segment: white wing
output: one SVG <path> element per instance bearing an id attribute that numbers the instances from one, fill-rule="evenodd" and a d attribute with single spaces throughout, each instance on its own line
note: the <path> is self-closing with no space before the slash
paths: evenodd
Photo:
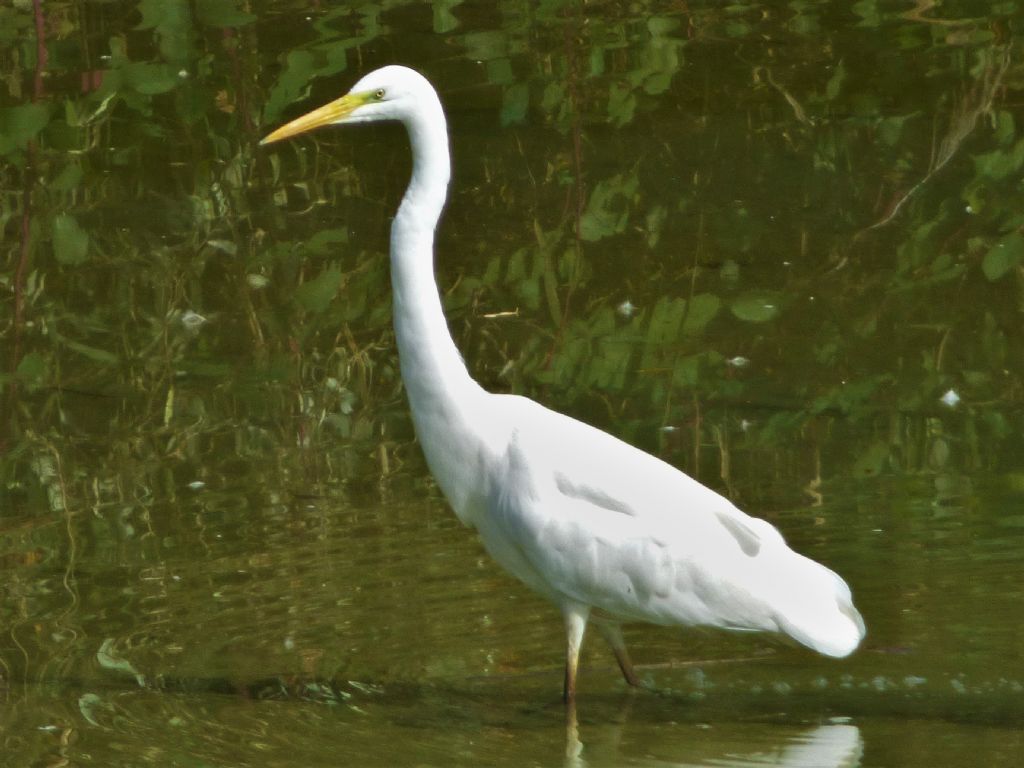
<path id="1" fill-rule="evenodd" d="M 863 635 L 863 623 L 853 606 L 847 585 L 832 571 L 790 550 L 774 527 L 737 509 L 728 500 L 662 461 L 603 432 L 521 397 L 495 396 L 494 404 L 511 425 L 503 455 L 496 457 L 486 512 L 476 524 L 491 555 L 526 583 L 556 601 L 571 600 L 589 605 L 619 620 L 639 620 L 664 624 L 693 624 L 783 632 L 824 654 L 843 656 L 853 651 Z"/>

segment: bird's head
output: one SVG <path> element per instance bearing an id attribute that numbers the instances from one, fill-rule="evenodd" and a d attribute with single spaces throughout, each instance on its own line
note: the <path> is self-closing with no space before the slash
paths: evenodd
<path id="1" fill-rule="evenodd" d="M 391 65 L 376 70 L 361 78 L 346 95 L 299 117 L 267 135 L 259 144 L 264 145 L 297 135 L 322 126 L 391 120 L 407 121 L 424 101 L 425 96 L 433 96 L 433 90 L 428 81 L 416 71 L 403 66 Z"/>

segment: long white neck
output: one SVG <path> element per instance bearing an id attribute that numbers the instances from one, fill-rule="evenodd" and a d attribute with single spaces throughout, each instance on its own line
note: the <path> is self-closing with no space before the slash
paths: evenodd
<path id="1" fill-rule="evenodd" d="M 433 245 L 435 229 L 445 202 L 450 174 L 450 164 L 446 123 L 440 103 L 434 94 L 405 122 L 413 154 L 413 174 L 391 228 L 391 257 L 394 323 L 402 375 L 418 436 L 431 470 L 457 513 L 468 523 L 465 474 L 480 447 L 473 441 L 482 389 L 472 380 L 448 330 L 433 270 Z"/>

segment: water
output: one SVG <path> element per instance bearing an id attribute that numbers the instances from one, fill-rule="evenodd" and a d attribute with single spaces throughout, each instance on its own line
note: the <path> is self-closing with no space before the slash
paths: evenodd
<path id="1" fill-rule="evenodd" d="M 1021 290 L 1019 84 L 1019 4 L 636 4 L 358 4 L 327 8 L 227 1 L 202 3 L 21 4 L 0 10 L 0 214 L 6 311 L 0 333 L 0 765 L 629 765 L 932 766 L 1017 765 L 1024 743 L 1024 638 Z M 273 126 L 339 94 L 364 71 L 396 59 L 420 68 L 439 84 L 450 118 L 456 176 L 438 247 L 438 270 L 453 331 L 474 375 L 494 390 L 523 392 L 652 450 L 777 525 L 794 547 L 845 575 L 869 626 L 863 650 L 838 663 L 763 637 L 633 626 L 626 635 L 647 691 L 628 692 L 599 637 L 586 642 L 575 719 L 561 705 L 562 626 L 555 610 L 501 573 L 443 504 L 415 445 L 394 358 L 386 259 L 387 222 L 409 170 L 402 133 L 390 127 L 329 132 L 267 150 L 254 145 Z"/>

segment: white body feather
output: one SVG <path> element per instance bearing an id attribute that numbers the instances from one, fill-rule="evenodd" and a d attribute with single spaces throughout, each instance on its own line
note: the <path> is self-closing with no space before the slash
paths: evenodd
<path id="1" fill-rule="evenodd" d="M 449 170 L 446 129 L 440 103 L 428 82 L 415 73 L 419 112 L 405 117 L 414 153 L 414 176 L 392 227 L 391 255 L 395 295 L 394 316 L 402 369 L 419 438 L 434 476 L 461 520 L 477 529 L 490 555 L 524 583 L 559 604 L 570 601 L 596 609 L 612 620 L 723 627 L 784 633 L 819 652 L 835 657 L 852 653 L 865 633 L 846 583 L 831 570 L 791 550 L 774 527 L 737 509 L 726 499 L 666 463 L 606 433 L 521 397 L 487 393 L 470 378 L 447 330 L 433 276 L 433 232 L 443 204 Z"/>

